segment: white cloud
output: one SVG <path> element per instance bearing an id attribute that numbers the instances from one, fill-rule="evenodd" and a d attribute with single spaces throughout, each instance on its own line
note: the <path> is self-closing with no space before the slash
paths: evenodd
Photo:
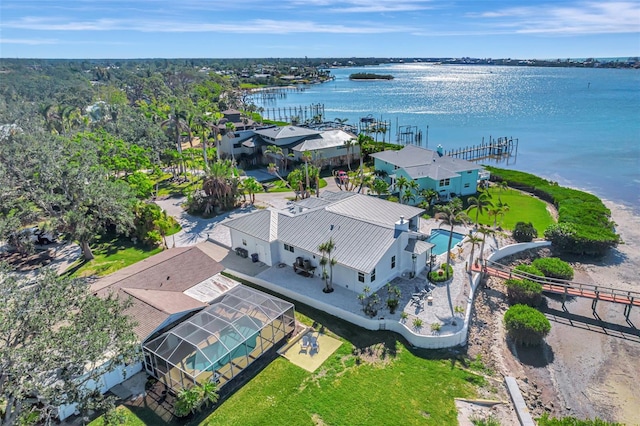
<path id="1" fill-rule="evenodd" d="M 407 28 L 403 26 L 388 26 L 375 23 L 356 23 L 352 25 L 326 24 L 309 21 L 297 21 L 258 19 L 229 24 L 217 23 L 189 22 L 185 20 L 170 21 L 137 19 L 133 20 L 102 19 L 78 21 L 68 21 L 64 19 L 57 19 L 28 17 L 18 20 L 4 23 L 4 27 L 25 30 L 50 31 L 101 31 L 124 30 L 143 32 L 172 33 L 214 32 L 248 34 L 275 34 L 308 33 L 368 34 L 399 32 L 406 32 Z"/>
<path id="2" fill-rule="evenodd" d="M 530 34 L 591 34 L 614 33 L 635 33 L 640 32 L 640 2 L 586 2 L 563 5 L 546 4 L 542 6 L 520 7 L 508 8 L 476 14 L 469 14 L 468 17 L 490 20 L 491 25 L 517 33 Z"/>
<path id="3" fill-rule="evenodd" d="M 31 45 L 58 44 L 58 40 L 54 39 L 18 39 L 4 38 L 0 38 L 0 44 L 10 44 Z"/>

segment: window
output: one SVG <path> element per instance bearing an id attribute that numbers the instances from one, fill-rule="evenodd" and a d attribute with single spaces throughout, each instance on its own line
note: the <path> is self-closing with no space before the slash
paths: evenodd
<path id="1" fill-rule="evenodd" d="M 247 246 L 247 243 L 245 239 L 242 239 L 242 244 L 245 246 Z"/>
<path id="2" fill-rule="evenodd" d="M 469 183 L 465 183 L 464 186 L 465 188 L 469 188 L 470 186 L 470 184 Z"/>
<path id="3" fill-rule="evenodd" d="M 439 186 L 446 186 L 450 185 L 450 180 L 448 177 L 447 179 L 443 179 L 439 181 Z"/>
<path id="4" fill-rule="evenodd" d="M 470 171 L 467 171 L 467 174 L 471 174 L 472 173 L 471 169 Z"/>
<path id="5" fill-rule="evenodd" d="M 396 265 L 396 256 L 392 256 L 391 261 L 391 269 L 394 269 Z"/>
<path id="6" fill-rule="evenodd" d="M 365 278 L 364 273 L 360 272 L 358 274 L 358 281 L 363 283 L 365 282 Z"/>
<path id="7" fill-rule="evenodd" d="M 288 251 L 293 253 L 294 251 L 294 247 L 290 245 L 286 244 L 284 244 L 284 247 L 285 251 Z"/>
<path id="8" fill-rule="evenodd" d="M 370 281 L 373 282 L 375 281 L 376 276 L 376 272 L 375 267 L 371 272 L 371 276 Z"/>

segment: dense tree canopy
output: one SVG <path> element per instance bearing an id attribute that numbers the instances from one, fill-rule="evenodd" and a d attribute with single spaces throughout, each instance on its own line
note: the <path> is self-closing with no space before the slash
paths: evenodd
<path id="1" fill-rule="evenodd" d="M 88 285 L 82 281 L 58 277 L 53 270 L 44 269 L 33 279 L 21 279 L 4 265 L 0 265 L 0 371 L 0 425 L 31 424 L 36 422 L 49 423 L 60 405 L 76 402 L 80 411 L 104 407 L 105 400 L 99 393 L 89 391 L 85 386 L 101 374 L 97 367 L 103 366 L 103 371 L 112 371 L 119 363 L 132 361 L 138 356 L 131 321 L 122 313 L 126 305 L 116 298 L 99 298 L 90 294 Z"/>

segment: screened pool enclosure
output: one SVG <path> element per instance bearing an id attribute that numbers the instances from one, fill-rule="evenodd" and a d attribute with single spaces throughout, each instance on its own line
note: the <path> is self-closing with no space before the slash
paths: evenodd
<path id="1" fill-rule="evenodd" d="M 197 383 L 201 384 L 212 380 L 222 386 L 241 372 L 254 361 L 280 341 L 295 328 L 294 309 L 293 304 L 245 286 L 237 285 L 198 313 L 157 337 L 151 339 L 143 345 L 145 367 L 148 373 L 155 377 L 175 392 Z"/>

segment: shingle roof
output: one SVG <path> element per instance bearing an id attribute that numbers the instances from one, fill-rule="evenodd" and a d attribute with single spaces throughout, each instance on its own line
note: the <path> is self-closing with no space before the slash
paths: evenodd
<path id="1" fill-rule="evenodd" d="M 173 314 L 195 310 L 207 305 L 205 303 L 185 295 L 185 291 L 222 271 L 225 268 L 195 246 L 167 250 L 103 278 L 92 284 L 92 290 L 97 296 L 105 297 L 110 294 L 115 294 L 123 300 L 131 299 L 132 305 L 124 311 L 137 323 L 133 330 L 142 341 Z"/>
<path id="2" fill-rule="evenodd" d="M 412 145 L 408 145 L 400 150 L 392 151 L 385 151 L 373 154 L 371 156 L 404 169 L 409 176 L 413 179 L 428 177 L 435 180 L 458 177 L 459 172 L 471 170 L 480 170 L 482 167 L 468 161 L 447 156 L 440 156 L 437 152 Z"/>

